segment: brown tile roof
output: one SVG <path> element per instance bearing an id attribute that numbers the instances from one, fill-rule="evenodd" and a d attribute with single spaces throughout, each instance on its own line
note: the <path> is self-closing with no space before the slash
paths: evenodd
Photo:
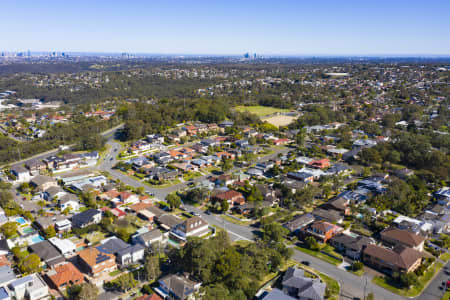
<path id="1" fill-rule="evenodd" d="M 421 244 L 425 239 L 425 237 L 418 235 L 406 230 L 402 230 L 397 228 L 391 227 L 382 231 L 381 234 L 382 239 L 385 237 L 392 240 L 398 241 L 402 244 L 406 245 L 410 247 L 415 247 Z"/>
<path id="2" fill-rule="evenodd" d="M 325 233 L 329 231 L 336 231 L 341 228 L 331 223 L 320 221 L 314 221 L 310 226 L 310 228 L 313 228 L 317 230 L 321 231 Z"/>
<path id="3" fill-rule="evenodd" d="M 185 232 L 188 233 L 191 231 L 195 230 L 205 225 L 208 225 L 208 223 L 201 218 L 197 216 L 195 216 L 193 217 L 188 219 L 184 222 L 185 228 Z"/>
<path id="4" fill-rule="evenodd" d="M 152 206 L 152 204 L 150 203 L 140 202 L 129 206 L 129 208 L 133 210 L 134 211 L 138 212 Z"/>
<path id="5" fill-rule="evenodd" d="M 7 266 L 11 266 L 11 262 L 7 259 L 6 255 L 0 255 L 0 267 L 7 265 Z"/>
<path id="6" fill-rule="evenodd" d="M 58 287 L 64 284 L 70 283 L 77 284 L 81 284 L 84 280 L 84 276 L 71 262 L 67 262 L 67 263 L 54 267 L 54 269 L 50 270 L 47 275 L 52 282 Z"/>
<path id="7" fill-rule="evenodd" d="M 115 256 L 111 254 L 103 253 L 101 253 L 98 249 L 94 247 L 90 247 L 83 250 L 78 253 L 79 257 L 90 266 L 92 267 L 96 265 L 97 264 L 96 260 L 99 255 L 105 255 L 113 259 L 115 259 Z"/>
<path id="8" fill-rule="evenodd" d="M 423 257 L 421 252 L 408 247 L 400 246 L 396 246 L 393 250 L 386 248 L 382 247 L 372 244 L 368 244 L 364 251 L 364 255 L 370 255 L 371 257 L 375 257 L 382 260 L 388 264 L 395 265 L 399 267 L 404 269 L 408 269 L 419 259 Z"/>
<path id="9" fill-rule="evenodd" d="M 228 190 L 230 191 L 223 192 L 215 195 L 216 198 L 223 200 L 230 200 L 236 197 L 243 197 L 243 195 L 239 192 L 232 190 Z"/>
<path id="10" fill-rule="evenodd" d="M 117 198 L 120 194 L 121 193 L 116 190 L 111 190 L 106 192 L 105 191 L 105 195 L 106 195 L 110 198 L 112 199 Z"/>

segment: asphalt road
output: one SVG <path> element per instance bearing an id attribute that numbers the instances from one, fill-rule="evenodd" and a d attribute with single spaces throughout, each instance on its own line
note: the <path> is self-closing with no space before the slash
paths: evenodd
<path id="1" fill-rule="evenodd" d="M 375 299 L 380 300 L 392 300 L 407 299 L 407 298 L 394 294 L 387 290 L 376 285 L 371 282 L 372 277 L 367 274 L 359 277 L 324 261 L 294 249 L 293 259 L 299 262 L 308 261 L 311 267 L 337 280 L 341 287 L 340 299 L 364 299 L 364 291 L 366 295 L 371 292 L 375 295 Z M 100 170 L 109 172 L 111 176 L 116 178 L 129 185 L 137 187 L 142 186 L 147 191 L 154 193 L 156 198 L 162 200 L 171 192 L 183 189 L 187 187 L 187 182 L 178 184 L 167 188 L 160 189 L 156 188 L 152 188 L 145 184 L 123 174 L 111 168 L 117 163 L 116 156 L 121 150 L 121 144 L 110 139 L 108 143 L 111 147 L 105 158 L 97 168 Z M 188 211 L 192 211 L 197 213 L 210 224 L 223 228 L 227 231 L 232 241 L 243 240 L 254 241 L 258 236 L 258 229 L 250 226 L 239 225 L 225 220 L 218 215 L 208 214 L 195 207 L 185 204 L 184 206 Z M 415 298 L 418 300 L 440 300 L 445 291 L 439 288 L 443 281 L 448 279 L 443 268 L 421 295 Z M 259 160 L 260 161 L 266 161 L 277 156 L 280 153 L 287 153 L 288 149 L 279 150 Z M 195 182 L 199 182 L 205 179 L 206 175 L 192 180 Z"/>
<path id="2" fill-rule="evenodd" d="M 442 283 L 448 281 L 446 280 L 450 280 L 450 265 L 448 261 L 444 266 L 429 285 L 427 287 L 420 296 L 416 297 L 417 300 L 418 300 L 441 299 L 445 293 L 445 287 Z"/>

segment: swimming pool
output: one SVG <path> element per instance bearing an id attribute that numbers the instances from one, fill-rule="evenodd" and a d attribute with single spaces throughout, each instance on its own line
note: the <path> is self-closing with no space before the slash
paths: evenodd
<path id="1" fill-rule="evenodd" d="M 45 240 L 42 236 L 38 235 L 37 235 L 35 236 L 34 236 L 29 239 L 31 244 L 35 244 L 41 242 Z"/>
<path id="2" fill-rule="evenodd" d="M 23 217 L 19 217 L 14 220 L 21 225 L 23 225 L 27 223 L 26 221 Z"/>

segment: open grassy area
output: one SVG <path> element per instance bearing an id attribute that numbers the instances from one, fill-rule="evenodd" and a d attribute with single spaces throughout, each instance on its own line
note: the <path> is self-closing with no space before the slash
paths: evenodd
<path id="1" fill-rule="evenodd" d="M 439 256 L 439 260 L 440 259 L 444 261 L 448 261 L 450 258 L 450 253 L 443 253 L 443 254 Z"/>
<path id="2" fill-rule="evenodd" d="M 105 239 L 105 235 L 104 233 L 99 231 L 94 231 L 96 232 L 87 233 L 89 234 L 82 235 L 82 237 L 87 239 L 90 243 L 95 244 L 99 243 L 101 240 Z"/>
<path id="3" fill-rule="evenodd" d="M 423 290 L 436 273 L 442 268 L 443 264 L 438 262 L 429 267 L 427 271 L 423 275 L 418 278 L 418 284 L 410 288 L 402 288 L 396 287 L 394 283 L 390 279 L 389 277 L 374 277 L 372 282 L 390 291 L 399 295 L 407 297 L 415 297 L 419 295 Z"/>
<path id="4" fill-rule="evenodd" d="M 341 264 L 341 260 L 336 259 L 325 254 L 320 252 L 321 251 L 316 251 L 306 248 L 296 245 L 295 248 L 296 249 L 300 251 L 310 255 L 316 257 L 329 263 L 337 266 L 337 265 Z M 337 256 L 340 257 L 340 256 L 341 255 Z"/>
<path id="5" fill-rule="evenodd" d="M 246 111 L 256 115 L 259 117 L 261 117 L 279 112 L 287 112 L 291 111 L 287 109 L 282 109 L 273 107 L 259 106 L 236 106 L 235 109 L 240 112 L 242 112 Z"/>

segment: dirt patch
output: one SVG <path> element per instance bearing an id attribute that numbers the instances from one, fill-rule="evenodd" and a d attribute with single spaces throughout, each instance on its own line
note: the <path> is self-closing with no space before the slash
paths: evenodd
<path id="1" fill-rule="evenodd" d="M 266 121 L 269 123 L 274 125 L 278 127 L 282 126 L 286 126 L 293 122 L 295 119 L 296 121 L 296 117 L 290 116 L 281 115 L 277 115 L 275 116 L 274 116 L 266 118 L 262 118 L 262 121 Z"/>

